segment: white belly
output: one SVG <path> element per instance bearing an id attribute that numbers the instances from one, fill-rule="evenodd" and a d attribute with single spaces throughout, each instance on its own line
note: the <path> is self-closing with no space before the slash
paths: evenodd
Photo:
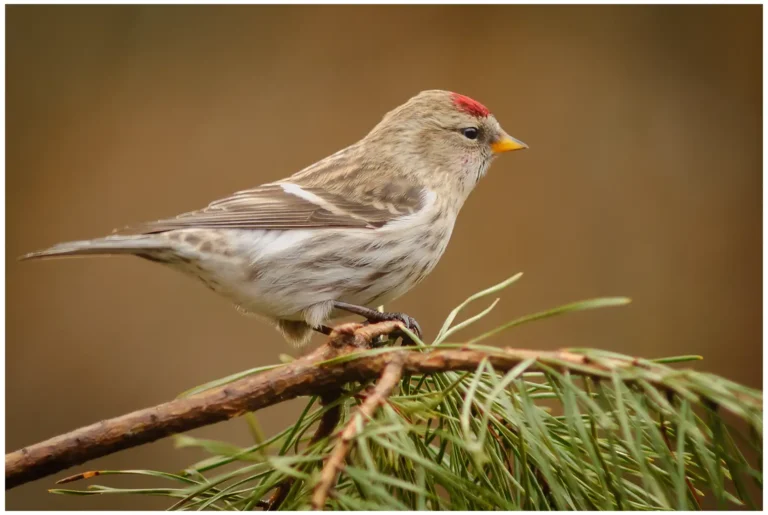
<path id="1" fill-rule="evenodd" d="M 341 301 L 357 305 L 373 307 L 390 302 L 405 293 L 430 273 L 442 255 L 450 238 L 455 216 L 435 218 L 437 207 L 433 201 L 430 209 L 426 209 L 378 229 L 326 229 L 277 231 L 228 229 L 219 231 L 228 255 L 222 254 L 220 245 L 212 252 L 203 252 L 199 247 L 179 248 L 190 263 L 175 263 L 174 267 L 198 277 L 214 290 L 230 299 L 243 310 L 272 319 L 305 320 L 311 324 L 338 314 L 329 312 L 332 301 Z"/>

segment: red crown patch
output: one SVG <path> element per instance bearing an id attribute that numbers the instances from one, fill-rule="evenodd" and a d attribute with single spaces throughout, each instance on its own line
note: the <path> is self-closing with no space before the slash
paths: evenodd
<path id="1" fill-rule="evenodd" d="M 482 104 L 466 96 L 456 93 L 452 93 L 454 105 L 462 111 L 477 117 L 487 117 L 491 112 Z"/>

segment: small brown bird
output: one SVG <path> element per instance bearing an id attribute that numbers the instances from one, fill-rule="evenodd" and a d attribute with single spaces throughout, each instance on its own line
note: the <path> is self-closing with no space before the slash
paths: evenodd
<path id="1" fill-rule="evenodd" d="M 288 340 L 298 346 L 307 343 L 313 328 L 326 332 L 325 322 L 346 312 L 361 314 L 370 320 L 397 319 L 420 333 L 416 320 L 399 313 L 380 313 L 370 308 L 389 302 L 407 292 L 429 274 L 442 256 L 463 203 L 498 154 L 528 147 L 505 133 L 486 107 L 464 95 L 440 90 L 424 91 L 392 111 L 361 140 L 287 178 L 233 194 L 200 210 L 130 228 L 103 238 L 63 243 L 25 256 L 21 259 L 69 256 L 130 254 L 167 265 L 203 281 L 208 287 L 233 301 L 241 310 L 271 320 Z"/>

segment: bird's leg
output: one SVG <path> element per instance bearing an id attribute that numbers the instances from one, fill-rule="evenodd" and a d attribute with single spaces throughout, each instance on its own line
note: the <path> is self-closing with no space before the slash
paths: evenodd
<path id="1" fill-rule="evenodd" d="M 397 312 L 380 312 L 376 310 L 365 307 L 338 301 L 334 301 L 334 308 L 362 316 L 367 319 L 370 323 L 374 323 L 386 321 L 400 321 L 411 331 L 421 338 L 422 334 L 420 326 L 415 319 L 406 314 Z M 409 338 L 403 336 L 403 344 L 412 344 Z"/>

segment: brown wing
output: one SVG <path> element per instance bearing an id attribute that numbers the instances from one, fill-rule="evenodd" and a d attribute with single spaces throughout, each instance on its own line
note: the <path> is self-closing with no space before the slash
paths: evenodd
<path id="1" fill-rule="evenodd" d="M 345 194 L 341 191 L 315 186 L 301 186 L 288 181 L 266 184 L 255 188 L 238 192 L 228 197 L 213 202 L 204 209 L 182 214 L 174 218 L 146 223 L 120 232 L 148 234 L 186 228 L 277 229 L 281 230 L 323 228 L 362 228 L 375 229 L 391 221 L 419 210 L 423 199 L 422 188 L 406 183 L 390 183 L 367 189 L 358 188 Z"/>

